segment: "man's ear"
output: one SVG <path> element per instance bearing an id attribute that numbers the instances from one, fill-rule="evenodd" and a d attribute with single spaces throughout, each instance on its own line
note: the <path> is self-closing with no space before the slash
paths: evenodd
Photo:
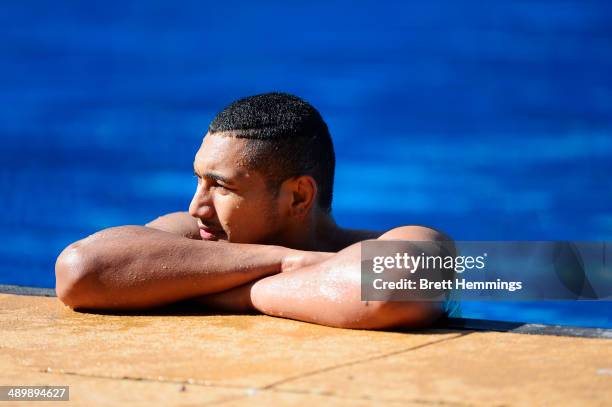
<path id="1" fill-rule="evenodd" d="M 302 218 L 308 214 L 315 202 L 317 194 L 317 185 L 313 177 L 306 175 L 293 178 L 290 185 L 291 191 L 290 215 Z"/>

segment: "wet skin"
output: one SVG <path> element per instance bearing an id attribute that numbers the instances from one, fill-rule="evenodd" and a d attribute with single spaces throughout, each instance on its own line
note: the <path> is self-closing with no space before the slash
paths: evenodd
<path id="1" fill-rule="evenodd" d="M 317 206 L 317 183 L 309 176 L 294 177 L 284 181 L 276 193 L 271 192 L 264 175 L 246 165 L 245 152 L 248 141 L 224 132 L 206 136 L 194 159 L 197 186 L 188 213 L 182 212 L 165 215 L 142 227 L 130 226 L 107 229 L 70 245 L 59 256 L 56 265 L 56 288 L 59 298 L 70 307 L 78 309 L 143 309 L 188 299 L 204 306 L 236 312 L 256 311 L 271 315 L 344 328 L 381 329 L 399 326 L 419 327 L 428 325 L 442 314 L 441 304 L 434 302 L 361 301 L 360 276 L 361 241 L 369 239 L 392 239 L 446 241 L 447 237 L 432 229 L 419 226 L 400 226 L 385 233 L 340 228 L 331 215 Z"/>

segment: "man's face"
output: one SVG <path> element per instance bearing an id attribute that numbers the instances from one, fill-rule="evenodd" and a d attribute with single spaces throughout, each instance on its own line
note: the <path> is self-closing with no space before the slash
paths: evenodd
<path id="1" fill-rule="evenodd" d="M 265 178 L 258 172 L 247 168 L 243 157 L 247 140 L 219 134 L 207 134 L 195 157 L 194 170 L 199 182 L 189 208 L 189 213 L 198 220 L 201 237 L 205 240 L 223 240 L 236 243 L 269 243 L 277 240 L 282 230 L 283 217 L 277 200 L 266 186 Z"/>

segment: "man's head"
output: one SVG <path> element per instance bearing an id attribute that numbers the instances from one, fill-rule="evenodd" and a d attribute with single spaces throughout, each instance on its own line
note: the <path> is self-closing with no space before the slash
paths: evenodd
<path id="1" fill-rule="evenodd" d="M 301 99 L 285 93 L 269 93 L 240 99 L 227 107 L 214 118 L 195 160 L 194 165 L 199 181 L 198 188 L 190 206 L 190 213 L 213 231 L 213 236 L 235 242 L 261 243 L 282 240 L 283 235 L 300 223 L 307 224 L 309 214 L 318 211 L 329 214 L 331 208 L 335 159 L 332 142 L 327 126 L 316 109 Z M 206 227 L 202 237 L 207 237 Z"/>

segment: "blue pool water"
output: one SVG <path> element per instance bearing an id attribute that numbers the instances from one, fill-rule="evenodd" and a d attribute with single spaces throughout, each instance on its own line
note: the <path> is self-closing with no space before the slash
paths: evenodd
<path id="1" fill-rule="evenodd" d="M 338 163 L 334 209 L 338 223 L 348 227 L 383 229 L 402 224 L 424 224 L 441 228 L 458 240 L 610 240 L 612 236 L 612 37 L 612 6 L 605 2 L 580 0 L 516 2 L 445 1 L 428 2 L 348 3 L 309 2 L 299 5 L 276 1 L 266 3 L 129 1 L 100 3 L 36 1 L 4 4 L 0 13 L 2 41 L 0 57 L 0 189 L 0 283 L 53 287 L 53 260 L 65 245 L 103 228 L 123 224 L 142 224 L 162 213 L 186 209 L 192 190 L 191 161 L 208 123 L 220 108 L 240 96 L 273 90 L 291 91 L 313 102 L 327 120 L 335 140 Z M 589 326 L 612 327 L 612 303 L 547 302 L 543 303 L 466 303 L 461 306 L 464 317 Z"/>

